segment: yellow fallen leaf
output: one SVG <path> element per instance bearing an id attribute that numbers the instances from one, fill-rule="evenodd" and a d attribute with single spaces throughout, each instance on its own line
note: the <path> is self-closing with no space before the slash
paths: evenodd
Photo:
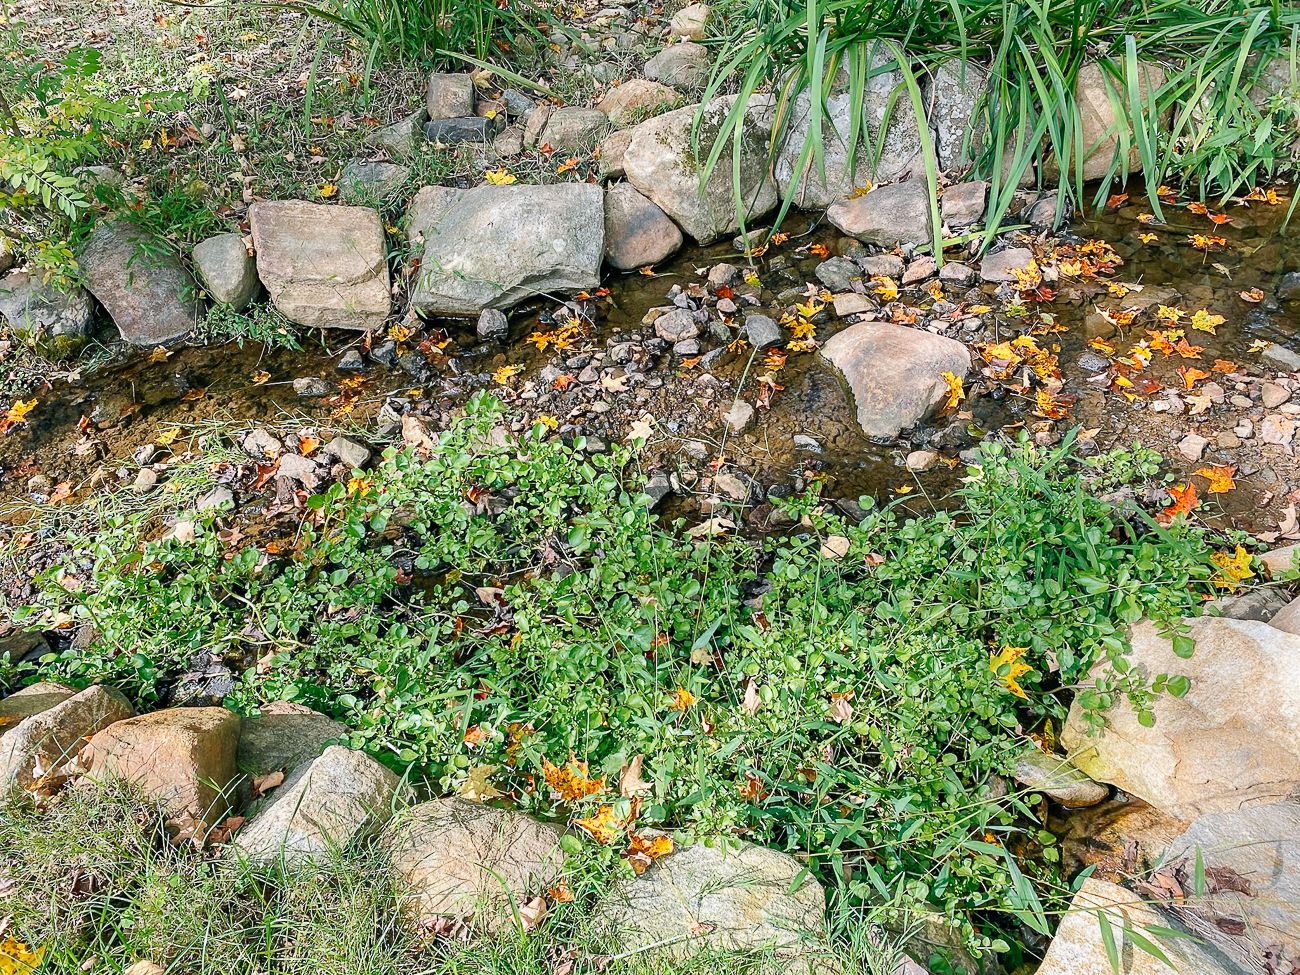
<path id="1" fill-rule="evenodd" d="M 1019 677 L 1033 668 L 1019 659 L 1029 648 L 1004 646 L 999 653 L 990 655 L 989 669 L 995 674 L 997 680 L 1013 694 L 1022 698 L 1028 697 L 1018 682 Z"/>

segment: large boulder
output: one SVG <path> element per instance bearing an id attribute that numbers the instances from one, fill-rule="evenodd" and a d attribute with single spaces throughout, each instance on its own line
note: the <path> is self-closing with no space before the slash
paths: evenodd
<path id="1" fill-rule="evenodd" d="M 693 134 L 695 106 L 669 112 L 636 125 L 623 158 L 624 173 L 633 186 L 659 206 L 688 234 L 701 243 L 709 243 L 740 228 L 730 142 L 701 191 L 700 176 L 709 151 L 735 101 L 735 95 L 713 100 L 704 107 L 698 135 Z M 757 219 L 774 209 L 778 201 L 775 183 L 768 170 L 767 155 L 770 101 L 755 97 L 747 107 L 742 125 L 739 197 L 747 220 Z"/>
<path id="2" fill-rule="evenodd" d="M 117 779 L 135 786 L 161 804 L 166 813 L 183 828 L 195 823 L 212 824 L 228 809 L 228 795 L 236 773 L 235 760 L 240 724 L 239 716 L 221 707 L 188 707 L 164 710 L 117 722 L 94 735 L 86 747 L 89 780 L 102 783 Z"/>
<path id="3" fill-rule="evenodd" d="M 434 205 L 443 210 L 436 218 L 417 217 L 422 227 L 423 253 L 419 278 L 410 303 L 421 315 L 476 316 L 485 308 L 507 309 L 538 294 L 588 290 L 596 288 L 605 246 L 603 192 L 599 186 L 583 182 L 540 186 L 531 185 L 481 186 L 456 197 L 438 196 Z"/>
<path id="4" fill-rule="evenodd" d="M 1119 975 L 1245 975 L 1239 959 L 1210 944 L 1202 943 L 1174 919 L 1139 895 L 1116 884 L 1089 877 L 1083 883 L 1062 920 L 1038 970 L 1038 975 L 1113 975 L 1115 968 L 1111 965 L 1100 918 L 1105 916 L 1120 964 Z M 1173 963 L 1173 968 L 1147 950 L 1143 943 L 1153 946 Z"/>
<path id="5" fill-rule="evenodd" d="M 276 307 L 289 319 L 302 325 L 370 330 L 380 328 L 390 311 L 390 284 L 384 231 L 377 212 L 367 207 L 325 205 L 296 200 L 254 202 L 248 213 L 256 252 L 258 274 Z"/>
<path id="6" fill-rule="evenodd" d="M 605 195 L 605 222 L 606 256 L 610 264 L 622 270 L 630 270 L 660 262 L 681 248 L 683 241 L 682 233 L 665 212 L 628 183 L 620 183 L 608 188 Z"/>
<path id="7" fill-rule="evenodd" d="M 74 696 L 77 692 L 71 687 L 60 683 L 41 681 L 23 688 L 0 700 L 0 735 L 11 729 L 15 723 L 25 717 L 40 713 Z"/>
<path id="8" fill-rule="evenodd" d="M 1300 801 L 1282 801 L 1231 812 L 1207 814 L 1197 819 L 1171 845 L 1158 872 L 1186 877 L 1193 888 L 1180 911 L 1199 933 L 1207 933 L 1219 941 L 1229 940 L 1234 947 L 1253 957 L 1259 957 L 1266 946 L 1279 944 L 1294 962 L 1300 963 Z M 1198 857 L 1205 876 L 1205 889 L 1195 891 Z"/>
<path id="9" fill-rule="evenodd" d="M 1226 812 L 1286 795 L 1300 783 L 1300 637 L 1275 629 L 1265 622 L 1206 617 L 1186 621 L 1196 650 L 1188 660 L 1175 655 L 1170 640 L 1148 621 L 1132 627 L 1129 668 L 1152 679 L 1160 674 L 1185 675 L 1191 688 L 1182 698 L 1162 693 L 1153 699 L 1154 725 L 1143 728 L 1129 703 L 1121 695 L 1103 714 L 1105 730 L 1090 737 L 1077 700 L 1060 735 L 1073 763 L 1094 779 L 1113 784 L 1171 814 L 1188 820 L 1209 812 Z M 1104 660 L 1093 667 L 1093 679 L 1109 673 Z"/>
<path id="10" fill-rule="evenodd" d="M 939 65 L 924 78 L 922 89 L 923 99 L 935 136 L 935 150 L 940 168 L 949 173 L 958 173 L 969 169 L 982 148 L 985 129 L 983 120 L 976 117 L 979 100 L 987 87 L 988 68 L 973 60 L 954 58 Z"/>
<path id="11" fill-rule="evenodd" d="M 0 278 L 0 315 L 6 319 L 13 334 L 54 358 L 68 357 L 78 352 L 90 335 L 93 309 L 90 295 L 79 286 L 62 292 L 47 281 L 19 269 Z"/>
<path id="12" fill-rule="evenodd" d="M 867 322 L 853 325 L 834 335 L 820 350 L 822 355 L 841 372 L 853 393 L 859 423 L 865 435 L 875 438 L 891 438 L 920 420 L 946 396 L 950 388 L 944 374 L 949 372 L 961 379 L 970 370 L 970 354 L 962 343 L 928 332 L 895 324 Z"/>
<path id="13" fill-rule="evenodd" d="M 529 897 L 543 892 L 560 879 L 564 866 L 560 831 L 520 813 L 490 807 L 461 798 L 448 798 L 419 804 L 398 815 L 384 834 L 383 844 L 393 869 L 411 891 L 406 903 L 409 918 L 416 926 L 429 927 L 441 917 L 474 916 L 490 927 L 499 928 L 510 916 L 512 902 L 517 907 Z"/>
<path id="14" fill-rule="evenodd" d="M 309 709 L 280 702 L 263 707 L 259 715 L 242 719 L 237 751 L 237 766 L 241 772 L 254 776 L 260 776 L 278 770 L 292 770 L 320 755 L 329 743 L 348 738 L 348 728 L 341 723 Z"/>
<path id="15" fill-rule="evenodd" d="M 844 233 L 861 241 L 892 249 L 900 245 L 920 246 L 933 241 L 931 203 L 928 187 L 924 179 L 913 178 L 904 182 L 879 187 L 865 194 L 833 204 L 827 210 L 827 220 Z"/>
<path id="16" fill-rule="evenodd" d="M 151 347 L 171 342 L 188 334 L 206 312 L 195 281 L 182 267 L 168 244 L 123 219 L 115 219 L 99 224 L 84 245 L 78 258 L 84 284 L 109 313 L 124 340 L 132 345 Z"/>
<path id="17" fill-rule="evenodd" d="M 1077 75 L 1075 97 L 1081 122 L 1082 180 L 1103 179 L 1115 164 L 1119 146 L 1119 126 L 1127 126 L 1130 134 L 1128 156 L 1118 161 L 1117 175 L 1120 179 L 1141 169 L 1141 160 L 1128 119 L 1128 104 L 1127 79 L 1117 80 L 1096 61 L 1082 65 Z M 1139 96 L 1144 102 L 1165 83 L 1165 73 L 1161 67 L 1151 62 L 1139 62 L 1137 83 Z M 1049 182 L 1059 178 L 1061 166 L 1055 158 L 1046 161 L 1044 170 Z M 1114 98 L 1123 109 L 1123 114 L 1117 118 Z M 1071 159 L 1065 169 L 1072 171 L 1075 163 Z"/>
<path id="18" fill-rule="evenodd" d="M 116 689 L 95 685 L 24 718 L 0 737 L 0 790 L 6 793 L 13 789 L 28 790 L 48 776 L 58 774 L 61 768 L 76 757 L 86 737 L 135 714 L 129 701 Z M 45 695 L 45 700 L 53 700 L 59 691 Z M 41 699 L 33 693 L 29 699 L 32 704 Z"/>
<path id="19" fill-rule="evenodd" d="M 909 98 L 893 98 L 894 91 L 903 81 L 896 67 L 867 78 L 861 101 L 852 99 L 846 71 L 841 70 L 826 100 L 826 116 L 821 119 L 824 178 L 811 154 L 801 168 L 798 162 L 812 124 L 812 97 L 807 87 L 794 98 L 780 150 L 774 162 L 774 173 L 782 196 L 793 192 L 795 205 L 816 210 L 853 196 L 856 190 L 880 182 L 891 182 L 910 172 L 923 175 L 921 131 Z M 849 160 L 853 118 L 859 119 L 858 141 L 852 165 Z M 894 61 L 883 57 L 868 67 L 868 71 Z M 881 151 L 873 166 L 873 155 L 878 144 Z"/>
<path id="20" fill-rule="evenodd" d="M 228 306 L 236 312 L 241 311 L 255 298 L 260 287 L 255 261 L 248 252 L 242 235 L 234 233 L 225 233 L 209 237 L 195 245 L 192 255 L 195 266 L 209 295 L 216 303 Z"/>
<path id="21" fill-rule="evenodd" d="M 366 754 L 335 745 L 326 748 L 321 755 L 299 766 L 281 785 L 273 789 L 248 822 L 236 834 L 234 844 L 241 853 L 253 860 L 299 862 L 322 858 L 378 831 L 391 815 L 400 780 L 395 774 Z"/>
<path id="22" fill-rule="evenodd" d="M 733 951 L 770 950 L 778 957 L 788 959 L 802 955 L 825 937 L 825 900 L 823 890 L 801 862 L 785 853 L 744 842 L 709 847 L 699 843 L 654 861 L 640 876 L 623 881 L 595 907 L 595 920 L 616 935 L 620 943 L 630 949 L 654 950 L 672 959 L 684 959 L 704 948 Z"/>

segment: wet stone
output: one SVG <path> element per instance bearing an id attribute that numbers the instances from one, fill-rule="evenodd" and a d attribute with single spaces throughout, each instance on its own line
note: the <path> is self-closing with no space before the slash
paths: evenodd
<path id="1" fill-rule="evenodd" d="M 1096 373 L 1106 370 L 1109 366 L 1108 360 L 1094 353 L 1086 352 L 1081 355 L 1077 361 L 1078 366 L 1083 370 Z"/>
<path id="2" fill-rule="evenodd" d="M 504 312 L 498 309 L 484 309 L 480 314 L 477 322 L 476 333 L 480 339 L 490 341 L 503 341 L 508 337 L 509 329 L 508 319 Z"/>
<path id="3" fill-rule="evenodd" d="M 933 257 L 927 256 L 921 256 L 912 261 L 905 270 L 901 282 L 903 286 L 907 287 L 922 283 L 935 275 L 938 270 L 937 263 Z"/>
<path id="4" fill-rule="evenodd" d="M 654 324 L 657 337 L 673 343 L 695 338 L 700 334 L 700 326 L 696 321 L 693 313 L 685 309 L 676 309 L 655 320 Z"/>
<path id="5" fill-rule="evenodd" d="M 822 262 L 816 267 L 815 274 L 820 282 L 833 292 L 841 292 L 848 291 L 852 286 L 853 281 L 862 279 L 862 270 L 855 262 L 843 257 L 834 257 Z"/>
<path id="6" fill-rule="evenodd" d="M 977 273 L 966 264 L 955 262 L 948 262 L 939 270 L 939 279 L 941 283 L 958 287 L 970 287 L 977 281 Z"/>
<path id="7" fill-rule="evenodd" d="M 751 314 L 746 317 L 743 328 L 743 332 L 746 339 L 755 349 L 761 350 L 779 344 L 784 341 L 784 333 L 780 325 L 768 316 L 760 314 Z"/>

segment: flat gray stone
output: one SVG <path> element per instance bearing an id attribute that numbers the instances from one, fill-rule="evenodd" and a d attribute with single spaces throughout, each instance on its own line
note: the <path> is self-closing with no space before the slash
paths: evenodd
<path id="1" fill-rule="evenodd" d="M 647 79 L 680 89 L 695 89 L 703 86 L 708 78 L 711 66 L 711 59 L 707 47 L 690 41 L 672 44 L 646 62 L 643 73 Z"/>
<path id="2" fill-rule="evenodd" d="M 309 709 L 289 709 L 280 703 L 262 707 L 259 716 L 245 718 L 241 725 L 236 761 L 240 771 L 252 776 L 260 776 L 276 770 L 292 770 L 318 756 L 331 741 L 346 740 L 349 732 L 345 725 Z"/>
<path id="3" fill-rule="evenodd" d="M 426 90 L 426 111 L 431 120 L 472 117 L 475 111 L 475 92 L 473 78 L 467 73 L 443 73 L 435 72 L 430 75 Z"/>
<path id="4" fill-rule="evenodd" d="M 913 178 L 905 182 L 879 187 L 863 195 L 833 204 L 827 210 L 827 220 L 844 233 L 861 241 L 891 249 L 899 245 L 921 246 L 932 240 L 932 227 L 929 193 L 924 181 Z"/>
<path id="5" fill-rule="evenodd" d="M 611 127 L 610 117 L 600 110 L 575 107 L 552 108 L 540 138 L 540 144 L 549 145 L 557 152 L 574 154 L 594 148 L 609 134 Z"/>
<path id="6" fill-rule="evenodd" d="M 341 436 L 337 436 L 324 446 L 322 452 L 334 457 L 350 469 L 359 469 L 364 467 L 371 457 L 371 452 L 369 448 L 353 439 Z"/>
<path id="7" fill-rule="evenodd" d="M 521 301 L 546 294 L 596 289 L 605 248 L 603 192 L 599 186 L 583 183 L 547 185 L 481 186 L 467 192 L 436 220 L 425 224 L 420 275 L 411 302 L 420 315 L 476 316 L 485 308 L 509 309 Z"/>
<path id="8" fill-rule="evenodd" d="M 986 254 L 981 261 L 980 270 L 980 278 L 984 281 L 992 283 L 1009 283 L 1017 280 L 1016 270 L 1024 271 L 1034 263 L 1033 252 L 1026 248 L 1006 248 L 995 253 Z"/>
<path id="9" fill-rule="evenodd" d="M 366 137 L 365 144 L 387 149 L 394 155 L 405 156 L 415 152 L 418 147 L 423 141 L 423 128 L 428 119 L 427 109 L 422 109 L 392 124 L 377 128 Z"/>
<path id="10" fill-rule="evenodd" d="M 396 196 L 407 180 L 411 170 L 406 166 L 382 161 L 352 161 L 345 165 L 338 181 L 340 201 L 346 203 L 368 203 L 372 201 L 387 201 Z"/>
<path id="11" fill-rule="evenodd" d="M 189 333 L 206 312 L 195 282 L 182 267 L 167 242 L 152 237 L 123 218 L 100 223 L 80 250 L 79 263 L 86 287 L 108 311 L 124 340 L 132 345 L 150 347 L 169 343 Z"/>

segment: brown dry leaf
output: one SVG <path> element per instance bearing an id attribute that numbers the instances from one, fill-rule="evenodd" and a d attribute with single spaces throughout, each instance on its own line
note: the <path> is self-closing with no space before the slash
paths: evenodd
<path id="1" fill-rule="evenodd" d="M 526 931 L 534 929 L 540 925 L 548 909 L 547 903 L 544 897 L 536 896 L 522 903 L 518 909 L 518 920 L 521 931 Z"/>
<path id="2" fill-rule="evenodd" d="M 622 392 L 627 390 L 628 376 L 622 376 L 618 377 L 610 376 L 602 376 L 599 381 L 599 385 L 602 390 L 609 392 Z"/>
<path id="3" fill-rule="evenodd" d="M 646 781 L 642 778 L 642 763 L 645 756 L 638 754 L 631 762 L 623 766 L 620 774 L 619 785 L 619 794 L 627 798 L 632 798 L 638 793 L 652 788 L 653 783 Z"/>
<path id="4" fill-rule="evenodd" d="M 624 855 L 638 875 L 644 872 L 655 860 L 671 854 L 674 849 L 674 842 L 671 837 L 664 835 L 652 837 L 635 835 L 630 838 L 630 844 Z"/>
<path id="5" fill-rule="evenodd" d="M 832 702 L 830 714 L 831 719 L 841 725 L 852 719 L 854 710 L 849 702 L 855 697 L 855 692 L 851 691 L 843 693 L 831 693 Z"/>
<path id="6" fill-rule="evenodd" d="M 752 678 L 748 678 L 745 683 L 745 689 L 741 707 L 744 712 L 751 717 L 755 716 L 761 707 L 761 699 L 758 692 L 756 681 Z"/>
<path id="7" fill-rule="evenodd" d="M 574 820 L 575 824 L 583 828 L 599 843 L 603 845 L 609 845 L 623 830 L 623 821 L 616 816 L 612 805 L 602 805 L 598 810 L 596 814 L 590 817 Z"/>
<path id="8" fill-rule="evenodd" d="M 847 553 L 851 544 L 850 539 L 840 535 L 831 535 L 826 538 L 821 547 L 820 552 L 821 557 L 832 560 L 841 560 Z"/>
<path id="9" fill-rule="evenodd" d="M 1157 522 L 1161 525 L 1167 527 L 1180 515 L 1188 514 L 1199 504 L 1196 487 L 1192 482 L 1167 489 L 1167 493 L 1174 499 L 1174 504 L 1167 507 L 1157 514 Z"/>
<path id="10" fill-rule="evenodd" d="M 158 346 L 153 349 L 150 355 L 150 362 L 166 362 L 172 352 L 162 346 Z"/>
<path id="11" fill-rule="evenodd" d="M 408 414 L 402 417 L 402 437 L 404 443 L 419 450 L 433 451 L 436 445 L 422 421 L 414 415 Z"/>
<path id="12" fill-rule="evenodd" d="M 261 776 L 255 777 L 252 781 L 252 789 L 251 800 L 266 794 L 269 790 L 283 784 L 285 777 L 283 770 L 276 770 Z"/>

